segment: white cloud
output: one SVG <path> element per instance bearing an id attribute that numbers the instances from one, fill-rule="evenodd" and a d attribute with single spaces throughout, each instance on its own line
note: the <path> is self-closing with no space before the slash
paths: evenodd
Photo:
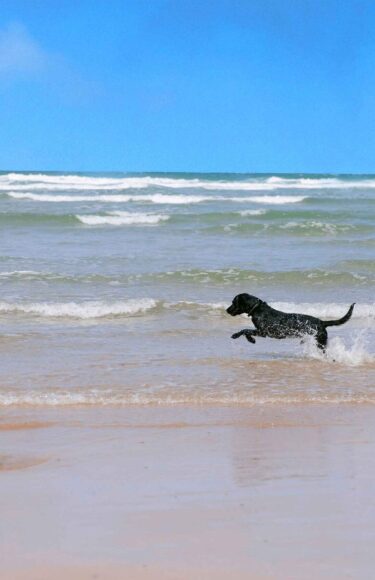
<path id="1" fill-rule="evenodd" d="M 34 73 L 43 70 L 47 63 L 47 55 L 41 47 L 38 42 L 34 40 L 23 25 L 19 23 L 12 23 L 0 31 L 0 73 Z"/>
<path id="2" fill-rule="evenodd" d="M 42 89 L 44 94 L 56 100 L 72 105 L 84 105 L 99 97 L 104 92 L 98 83 L 87 78 L 61 54 L 51 51 L 47 52 L 22 23 L 18 22 L 12 22 L 0 30 L 0 91 L 9 90 L 16 83 L 32 80 Z"/>

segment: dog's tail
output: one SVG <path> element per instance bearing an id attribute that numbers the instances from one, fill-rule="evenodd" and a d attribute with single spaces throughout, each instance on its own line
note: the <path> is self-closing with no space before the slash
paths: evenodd
<path id="1" fill-rule="evenodd" d="M 347 313 L 341 319 L 328 321 L 323 321 L 323 323 L 325 327 L 332 326 L 341 325 L 345 323 L 351 318 L 355 303 L 353 303 L 350 307 Z"/>

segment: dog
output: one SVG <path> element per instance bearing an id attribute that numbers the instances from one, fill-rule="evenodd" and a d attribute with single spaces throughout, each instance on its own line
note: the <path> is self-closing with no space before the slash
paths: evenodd
<path id="1" fill-rule="evenodd" d="M 327 327 L 341 325 L 347 322 L 351 318 L 355 302 L 351 305 L 347 313 L 341 319 L 337 320 L 323 321 L 318 318 L 307 315 L 295 313 L 285 313 L 270 307 L 267 303 L 256 297 L 245 293 L 235 296 L 231 305 L 227 308 L 226 312 L 232 316 L 236 316 L 245 313 L 251 318 L 256 329 L 244 329 L 232 335 L 232 339 L 236 339 L 244 335 L 249 342 L 255 344 L 255 337 L 269 337 L 278 339 L 282 339 L 292 337 L 302 338 L 307 335 L 314 335 L 318 348 L 325 352 L 328 340 Z"/>

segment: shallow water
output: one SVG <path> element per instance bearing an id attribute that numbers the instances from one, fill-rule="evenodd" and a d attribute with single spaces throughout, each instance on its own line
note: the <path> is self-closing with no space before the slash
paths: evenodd
<path id="1" fill-rule="evenodd" d="M 0 277 L 1 357 L 0 406 L 28 405 L 111 404 L 129 405 L 194 403 L 201 404 L 257 404 L 315 402 L 375 402 L 374 293 L 375 271 L 375 176 L 144 174 L 85 175 L 1 173 L 0 178 Z M 323 357 L 312 344 L 289 340 L 258 339 L 256 345 L 230 339 L 230 334 L 250 323 L 246 317 L 231 319 L 224 311 L 238 292 L 255 294 L 281 310 L 302 312 L 324 318 L 343 317 L 351 302 L 356 302 L 353 318 L 344 326 L 329 329 L 330 342 L 327 356 Z"/>

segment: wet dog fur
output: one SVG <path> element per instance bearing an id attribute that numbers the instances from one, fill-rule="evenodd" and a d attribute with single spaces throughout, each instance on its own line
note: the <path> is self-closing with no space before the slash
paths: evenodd
<path id="1" fill-rule="evenodd" d="M 252 319 L 255 329 L 244 329 L 233 334 L 231 338 L 236 339 L 244 335 L 249 342 L 254 343 L 256 342 L 254 337 L 267 337 L 281 339 L 293 337 L 296 338 L 302 338 L 307 335 L 311 335 L 315 337 L 317 345 L 324 352 L 327 346 L 328 336 L 326 328 L 330 326 L 334 326 L 343 324 L 348 321 L 351 317 L 355 303 L 352 304 L 345 316 L 338 320 L 324 321 L 316 317 L 297 313 L 287 313 L 274 309 L 261 299 L 246 293 L 236 295 L 231 304 L 225 311 L 232 316 L 236 316 L 245 313 Z"/>

